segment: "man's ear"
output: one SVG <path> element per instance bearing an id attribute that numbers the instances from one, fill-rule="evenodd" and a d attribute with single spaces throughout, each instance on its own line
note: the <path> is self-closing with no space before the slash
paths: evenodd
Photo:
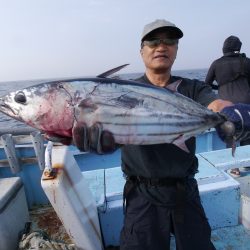
<path id="1" fill-rule="evenodd" d="M 143 55 L 143 49 L 140 49 L 140 53 L 142 57 Z"/>

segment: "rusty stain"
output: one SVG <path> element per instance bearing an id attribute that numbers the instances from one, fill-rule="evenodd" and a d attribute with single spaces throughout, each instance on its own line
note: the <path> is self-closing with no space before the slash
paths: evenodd
<path id="1" fill-rule="evenodd" d="M 44 173 L 45 176 L 47 177 L 51 176 L 52 171 L 45 170 Z"/>
<path id="2" fill-rule="evenodd" d="M 31 216 L 33 230 L 37 230 L 38 229 L 44 231 L 51 239 L 56 240 L 61 240 L 67 244 L 72 243 L 73 243 L 66 231 L 62 223 L 58 217 L 53 207 L 49 206 L 45 206 L 43 207 L 35 208 L 30 211 L 30 218 Z"/>
<path id="3" fill-rule="evenodd" d="M 64 164 L 59 163 L 55 163 L 54 165 L 53 163 L 53 170 L 55 168 L 56 169 L 60 169 L 64 168 Z"/>
<path id="4" fill-rule="evenodd" d="M 58 171 L 57 169 L 53 169 L 51 170 L 44 170 L 42 178 L 42 180 L 48 180 L 55 179 L 57 177 Z"/>

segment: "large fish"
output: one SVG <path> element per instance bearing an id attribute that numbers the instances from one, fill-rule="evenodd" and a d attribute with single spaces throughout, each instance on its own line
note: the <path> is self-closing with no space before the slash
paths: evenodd
<path id="1" fill-rule="evenodd" d="M 219 114 L 214 112 L 186 97 L 170 90 L 136 82 L 106 77 L 124 66 L 121 66 L 104 73 L 95 78 L 88 78 L 65 80 L 60 80 L 43 83 L 10 93 L 0 98 L 0 111 L 43 132 L 53 137 L 61 137 L 68 138 L 79 147 L 80 150 L 87 150 L 89 145 L 83 145 L 80 141 L 82 136 L 80 132 L 83 125 L 89 128 L 96 124 L 100 126 L 103 131 L 107 131 L 111 133 L 116 143 L 121 144 L 133 144 L 137 145 L 167 143 L 177 143 L 197 135 L 208 129 L 223 123 L 226 119 Z"/>

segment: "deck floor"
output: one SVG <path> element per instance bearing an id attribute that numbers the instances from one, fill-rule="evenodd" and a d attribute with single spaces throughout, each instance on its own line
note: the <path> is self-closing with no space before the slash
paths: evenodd
<path id="1" fill-rule="evenodd" d="M 35 207 L 31 210 L 30 211 L 31 227 L 30 231 L 37 231 L 41 230 L 48 235 L 50 239 L 58 241 L 61 241 L 67 244 L 73 243 L 65 230 L 65 229 L 52 206 L 48 205 L 49 206 L 43 206 Z"/>
<path id="2" fill-rule="evenodd" d="M 242 225 L 231 227 L 230 227 L 213 230 L 212 235 L 212 240 L 217 250 L 250 250 L 250 230 L 245 229 Z"/>
<path id="3" fill-rule="evenodd" d="M 217 250 L 250 250 L 250 230 L 245 229 L 242 225 L 240 225 L 236 226 L 223 228 L 220 228 L 212 231 L 212 241 L 216 249 Z M 171 242 L 171 246 L 170 250 L 175 250 L 176 248 L 174 238 L 173 238 Z"/>

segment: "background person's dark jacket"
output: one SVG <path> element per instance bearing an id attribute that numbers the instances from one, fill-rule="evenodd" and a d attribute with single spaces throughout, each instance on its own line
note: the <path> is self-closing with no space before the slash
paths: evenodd
<path id="1" fill-rule="evenodd" d="M 211 65 L 208 71 L 205 81 L 208 84 L 213 85 L 213 82 L 216 81 L 218 85 L 218 93 L 220 98 L 226 100 L 232 101 L 234 103 L 250 103 L 250 59 L 246 57 L 245 53 L 239 53 L 241 46 L 240 40 L 237 37 L 231 36 L 225 40 L 223 47 L 223 51 L 224 55 L 220 58 L 214 61 Z"/>

